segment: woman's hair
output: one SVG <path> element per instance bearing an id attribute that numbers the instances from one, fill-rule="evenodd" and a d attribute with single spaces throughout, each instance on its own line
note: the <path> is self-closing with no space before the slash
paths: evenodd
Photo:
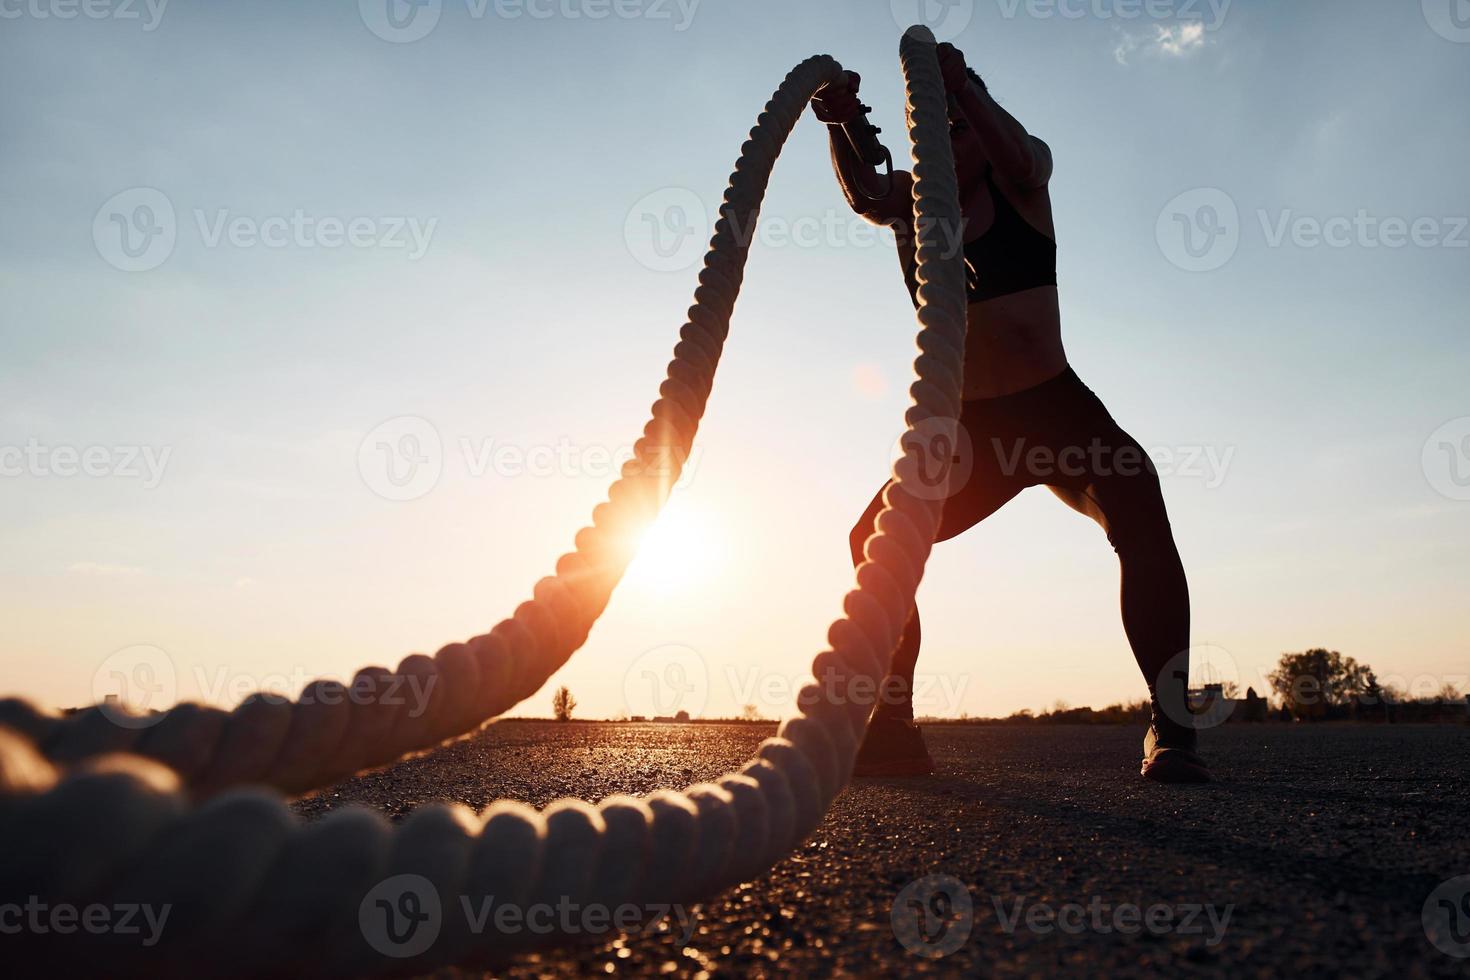
<path id="1" fill-rule="evenodd" d="M 988 92 L 988 88 L 983 80 L 973 68 L 967 65 L 966 72 L 971 81 L 979 87 L 983 92 Z"/>

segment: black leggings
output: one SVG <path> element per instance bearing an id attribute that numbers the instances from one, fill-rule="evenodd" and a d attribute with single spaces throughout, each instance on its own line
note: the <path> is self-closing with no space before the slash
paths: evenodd
<path id="1" fill-rule="evenodd" d="M 952 479 L 936 541 L 948 540 L 979 523 L 1027 487 L 1045 485 L 1070 506 L 1101 524 L 1120 560 L 1122 617 L 1125 631 L 1152 697 L 1158 698 L 1161 684 L 1171 686 L 1166 695 L 1183 700 L 1185 677 L 1179 670 L 1161 679 L 1166 664 L 1189 645 L 1190 615 L 1188 587 L 1152 462 L 1137 442 L 1117 425 L 1095 394 L 1069 368 L 1055 378 L 1014 395 L 964 402 Z M 878 714 L 911 719 L 913 678 L 922 636 L 917 608 L 913 609 L 893 657 Z M 854 564 L 864 561 L 863 547 L 883 506 L 882 490 L 850 533 Z"/>

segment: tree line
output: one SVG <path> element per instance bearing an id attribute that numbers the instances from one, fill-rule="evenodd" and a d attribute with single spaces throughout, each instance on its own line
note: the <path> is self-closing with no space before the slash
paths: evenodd
<path id="1" fill-rule="evenodd" d="M 1381 682 L 1374 669 L 1334 650 L 1315 648 L 1304 651 L 1284 653 L 1267 679 L 1278 706 L 1276 715 L 1284 720 L 1311 721 L 1336 720 L 1395 721 L 1405 722 L 1455 720 L 1470 712 L 1470 699 L 1452 681 L 1444 680 L 1435 692 L 1413 693 L 1391 683 Z M 1073 708 L 1059 701 L 1051 710 L 1037 714 L 1025 709 L 1004 718 L 929 719 L 934 722 L 993 724 L 1000 723 L 1106 724 L 1147 722 L 1150 709 L 1146 699 L 1099 709 Z M 1242 700 L 1238 684 L 1226 682 L 1213 686 L 1213 694 L 1246 704 L 1250 710 L 1236 715 L 1237 720 L 1266 720 L 1267 702 L 1250 689 Z M 564 685 L 553 693 L 553 714 L 557 721 L 570 721 L 576 700 Z M 758 721 L 762 718 L 754 705 L 745 705 L 741 721 Z M 673 720 L 690 721 L 688 713 L 681 711 Z"/>

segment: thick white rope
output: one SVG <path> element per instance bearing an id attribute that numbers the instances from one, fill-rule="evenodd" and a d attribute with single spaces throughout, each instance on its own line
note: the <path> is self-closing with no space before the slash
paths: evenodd
<path id="1" fill-rule="evenodd" d="M 148 949 L 120 936 L 22 934 L 24 949 L 44 951 L 52 967 L 105 953 L 110 972 L 156 976 L 210 974 L 352 975 L 423 970 L 443 963 L 493 960 L 519 945 L 493 928 L 476 933 L 451 913 L 437 942 L 413 959 L 390 959 L 368 944 L 358 923 L 358 908 L 374 885 L 394 875 L 414 874 L 428 881 L 446 909 L 493 895 L 502 904 L 644 905 L 695 900 L 763 872 L 813 831 L 848 778 L 870 705 L 851 691 L 875 688 L 885 672 L 927 561 L 941 506 L 929 493 L 907 493 L 934 441 L 953 437 L 959 409 L 965 318 L 962 266 L 941 247 L 961 221 L 942 81 L 931 33 L 916 26 L 900 42 L 914 164 L 919 290 L 919 355 L 900 462 L 841 617 L 833 625 L 792 716 L 742 770 L 680 792 L 609 798 L 597 806 L 565 799 L 541 811 L 503 800 L 478 815 L 463 806 L 423 806 L 394 830 L 374 811 L 347 807 L 310 826 L 298 823 L 279 798 L 259 790 L 233 790 L 196 807 L 187 798 L 250 780 L 298 791 L 471 729 L 534 691 L 581 644 L 630 557 L 619 535 L 655 515 L 674 477 L 649 474 L 646 461 L 674 448 L 675 463 L 685 457 L 704 406 L 743 272 L 746 246 L 731 227 L 751 227 L 779 149 L 815 91 L 842 70 L 830 56 L 812 57 L 787 75 L 742 148 L 690 314 L 638 454 L 557 569 L 511 617 L 483 637 L 402 663 L 399 673 L 440 676 L 430 711 L 421 719 L 322 709 L 322 698 L 285 706 L 257 700 L 228 716 L 196 707 L 178 708 L 136 740 L 96 710 L 65 722 L 11 700 L 0 728 L 0 833 L 16 847 L 0 867 L 0 902 L 137 904 L 173 909 L 161 942 Z M 62 775 L 56 764 L 86 759 Z"/>

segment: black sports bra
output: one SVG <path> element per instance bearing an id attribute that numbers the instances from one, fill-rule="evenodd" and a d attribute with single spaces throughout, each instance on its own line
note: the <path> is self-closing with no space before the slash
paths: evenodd
<path id="1" fill-rule="evenodd" d="M 987 166 L 985 178 L 993 202 L 994 218 L 992 225 L 982 236 L 964 245 L 967 299 L 972 304 L 1040 287 L 1057 285 L 1057 244 L 1033 226 L 1019 213 L 995 184 L 992 176 L 993 168 Z M 916 269 L 909 263 L 904 275 L 917 305 Z"/>

